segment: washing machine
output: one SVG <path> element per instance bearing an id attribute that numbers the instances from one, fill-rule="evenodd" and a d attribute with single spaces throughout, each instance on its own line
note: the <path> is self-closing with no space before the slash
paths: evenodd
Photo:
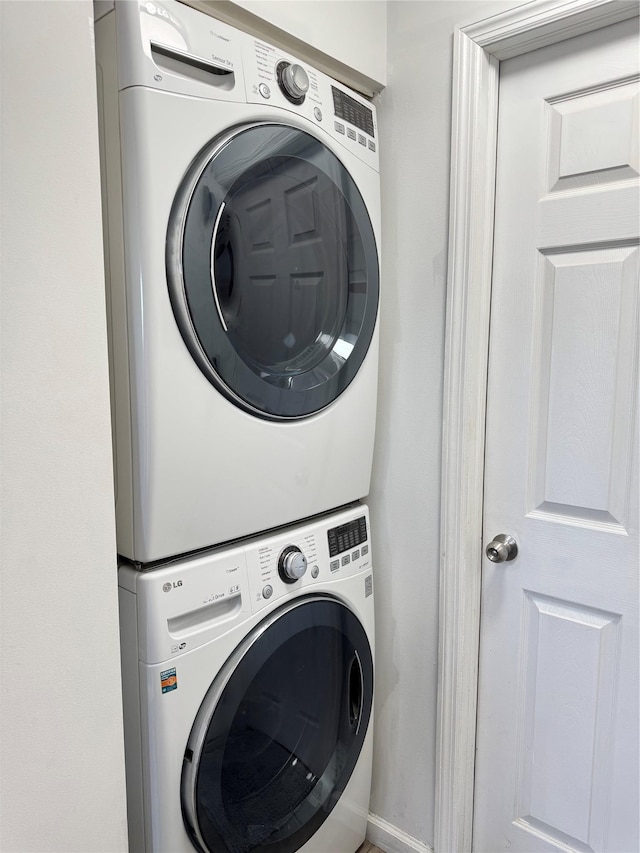
<path id="1" fill-rule="evenodd" d="M 270 529 L 364 498 L 369 490 L 376 413 L 378 336 L 380 210 L 376 112 L 373 104 L 292 55 L 179 2 L 131 2 L 119 2 L 96 22 L 96 35 L 111 366 L 118 550 L 131 561 L 148 563 Z"/>
<path id="2" fill-rule="evenodd" d="M 189 559 L 183 558 L 145 572 L 126 564 L 119 569 L 119 590 L 130 850 L 151 853 L 186 853 L 195 849 L 209 853 L 295 853 L 354 853 L 365 838 L 371 777 L 374 628 L 374 604 L 371 545 L 367 507 L 357 506 L 238 545 L 222 547 Z"/>

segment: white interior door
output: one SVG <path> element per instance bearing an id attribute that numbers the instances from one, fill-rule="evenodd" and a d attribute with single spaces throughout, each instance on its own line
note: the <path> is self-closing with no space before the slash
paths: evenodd
<path id="1" fill-rule="evenodd" d="M 474 851 L 638 851 L 638 569 L 638 273 L 639 265 L 638 30 L 636 18 L 502 62 L 500 78 L 496 215 L 487 412 L 484 546 L 498 533 L 516 539 L 519 554 L 513 561 L 483 564 L 474 833 Z"/>

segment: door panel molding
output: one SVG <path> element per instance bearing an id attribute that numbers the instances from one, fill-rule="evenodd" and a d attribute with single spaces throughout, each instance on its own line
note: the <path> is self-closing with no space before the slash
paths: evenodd
<path id="1" fill-rule="evenodd" d="M 441 532 L 440 605 L 435 836 L 435 853 L 471 853 L 472 837 L 480 608 L 486 391 L 491 287 L 499 68 L 500 61 L 639 15 L 636 0 L 536 0 L 530 3 L 456 31 L 454 53 L 448 273 L 444 392 Z"/>

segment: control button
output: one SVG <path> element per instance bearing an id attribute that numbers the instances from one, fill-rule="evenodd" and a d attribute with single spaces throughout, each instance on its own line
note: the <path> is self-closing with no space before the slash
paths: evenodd
<path id="1" fill-rule="evenodd" d="M 350 554 L 349 556 L 348 554 L 343 556 L 341 561 L 343 566 L 344 566 L 350 563 Z"/>
<path id="2" fill-rule="evenodd" d="M 360 558 L 360 551 L 358 550 L 354 550 L 351 556 L 354 561 Z"/>
<path id="3" fill-rule="evenodd" d="M 335 560 L 330 563 L 330 570 L 333 572 L 337 571 L 340 567 L 340 563 L 339 560 Z"/>
<path id="4" fill-rule="evenodd" d="M 272 596 L 273 592 L 273 587 L 270 585 L 265 585 L 262 591 L 262 595 L 264 599 L 268 599 Z"/>
<path id="5" fill-rule="evenodd" d="M 359 134 L 358 137 L 358 141 L 360 145 L 366 146 L 367 141 L 365 136 L 364 136 L 361 134 Z"/>
<path id="6" fill-rule="evenodd" d="M 364 556 L 369 553 L 369 546 L 367 545 L 363 545 L 361 549 L 361 553 L 363 557 Z"/>
<path id="7" fill-rule="evenodd" d="M 263 82 L 258 86 L 258 90 L 262 97 L 269 100 L 271 94 L 269 86 Z"/>
<path id="8" fill-rule="evenodd" d="M 341 134 L 345 134 L 345 126 L 341 123 L 337 121 L 334 122 L 334 127 L 337 132 Z"/>
<path id="9" fill-rule="evenodd" d="M 355 130 L 351 128 L 347 128 L 347 137 L 353 140 L 356 140 L 356 134 Z"/>
<path id="10" fill-rule="evenodd" d="M 322 121 L 322 112 L 319 107 L 316 106 L 313 111 L 315 117 L 317 121 Z"/>
<path id="11" fill-rule="evenodd" d="M 368 142 L 368 149 L 374 152 L 376 151 L 376 144 L 374 141 L 370 140 Z"/>
<path id="12" fill-rule="evenodd" d="M 315 579 L 319 576 L 319 567 L 316 565 L 314 565 L 311 570 L 311 577 Z"/>

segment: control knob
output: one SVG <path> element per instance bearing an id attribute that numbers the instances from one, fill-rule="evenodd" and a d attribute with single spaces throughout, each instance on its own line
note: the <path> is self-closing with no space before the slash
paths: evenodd
<path id="1" fill-rule="evenodd" d="M 284 582 L 290 584 L 295 582 L 301 578 L 305 573 L 307 568 L 307 560 L 301 549 L 293 545 L 289 545 L 281 552 L 278 563 L 278 571 L 280 576 Z"/>
<path id="2" fill-rule="evenodd" d="M 309 89 L 309 79 L 306 71 L 302 66 L 282 61 L 277 66 L 276 73 L 279 86 L 287 98 L 294 104 L 300 104 L 304 101 L 305 96 Z"/>

